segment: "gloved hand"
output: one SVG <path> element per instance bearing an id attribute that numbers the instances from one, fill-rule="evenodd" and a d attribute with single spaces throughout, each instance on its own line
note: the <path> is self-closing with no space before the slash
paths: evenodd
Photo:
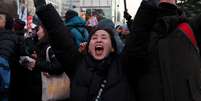
<path id="1" fill-rule="evenodd" d="M 46 1 L 44 0 L 34 0 L 34 5 L 36 8 L 36 10 L 38 10 L 42 7 L 46 5 Z"/>
<path id="2" fill-rule="evenodd" d="M 124 17 L 127 21 L 131 20 L 132 16 L 126 11 L 124 11 Z"/>

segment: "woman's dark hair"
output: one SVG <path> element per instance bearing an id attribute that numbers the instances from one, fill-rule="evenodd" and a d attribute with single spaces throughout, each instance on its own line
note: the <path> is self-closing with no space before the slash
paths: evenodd
<path id="1" fill-rule="evenodd" d="M 6 20 L 5 29 L 11 30 L 13 28 L 14 24 L 14 20 L 13 19 L 8 13 L 4 12 L 0 12 L 0 14 L 2 14 L 6 16 Z"/>
<path id="2" fill-rule="evenodd" d="M 65 14 L 65 19 L 68 20 L 76 16 L 78 16 L 78 13 L 76 11 L 69 9 Z"/>
<path id="3" fill-rule="evenodd" d="M 44 26 L 45 25 L 40 24 L 42 25 L 39 25 L 36 33 L 39 31 L 39 27 L 43 28 L 45 36 L 44 34 L 44 37 L 42 39 L 38 40 L 39 44 L 45 42 L 49 41 L 48 40 L 48 34 Z M 37 37 L 38 37 L 38 36 L 37 35 Z"/>

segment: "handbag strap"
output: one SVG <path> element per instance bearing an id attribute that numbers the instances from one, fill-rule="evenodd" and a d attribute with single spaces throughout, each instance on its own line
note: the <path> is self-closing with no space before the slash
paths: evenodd
<path id="1" fill-rule="evenodd" d="M 51 47 L 52 46 L 48 46 L 46 50 L 46 60 L 49 62 L 51 62 L 49 55 L 49 50 Z"/>

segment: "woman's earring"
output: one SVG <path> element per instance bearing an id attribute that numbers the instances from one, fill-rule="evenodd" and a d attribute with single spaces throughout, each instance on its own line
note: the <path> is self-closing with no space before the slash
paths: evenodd
<path id="1" fill-rule="evenodd" d="M 111 52 L 114 52 L 115 51 L 113 47 L 111 50 Z"/>

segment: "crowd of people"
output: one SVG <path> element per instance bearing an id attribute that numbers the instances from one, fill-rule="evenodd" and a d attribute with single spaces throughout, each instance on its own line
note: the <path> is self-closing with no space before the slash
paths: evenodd
<path id="1" fill-rule="evenodd" d="M 67 10 L 64 22 L 54 7 L 50 4 L 46 4 L 45 0 L 34 0 L 37 15 L 40 20 L 38 26 L 34 30 L 29 37 L 25 37 L 26 32 L 24 28 L 26 23 L 18 19 L 14 19 L 4 12 L 0 12 L 0 100 L 3 101 L 201 101 L 201 93 L 200 89 L 201 85 L 201 60 L 200 55 L 201 45 L 201 32 L 200 28 L 201 14 L 189 20 L 183 11 L 176 6 L 176 0 L 142 0 L 141 4 L 134 19 L 125 11 L 124 16 L 127 21 L 127 26 L 115 25 L 111 19 L 103 19 L 95 26 L 89 30 L 86 26 L 86 22 L 80 17 L 78 13 L 72 10 Z M 55 87 L 48 87 L 44 82 L 44 78 L 61 77 L 61 74 L 66 74 L 68 79 L 66 80 L 68 89 L 62 89 L 67 90 L 67 94 L 63 96 L 51 97 L 43 91 L 46 86 L 48 91 L 52 92 L 54 88 L 59 89 L 63 82 L 59 83 Z"/>

